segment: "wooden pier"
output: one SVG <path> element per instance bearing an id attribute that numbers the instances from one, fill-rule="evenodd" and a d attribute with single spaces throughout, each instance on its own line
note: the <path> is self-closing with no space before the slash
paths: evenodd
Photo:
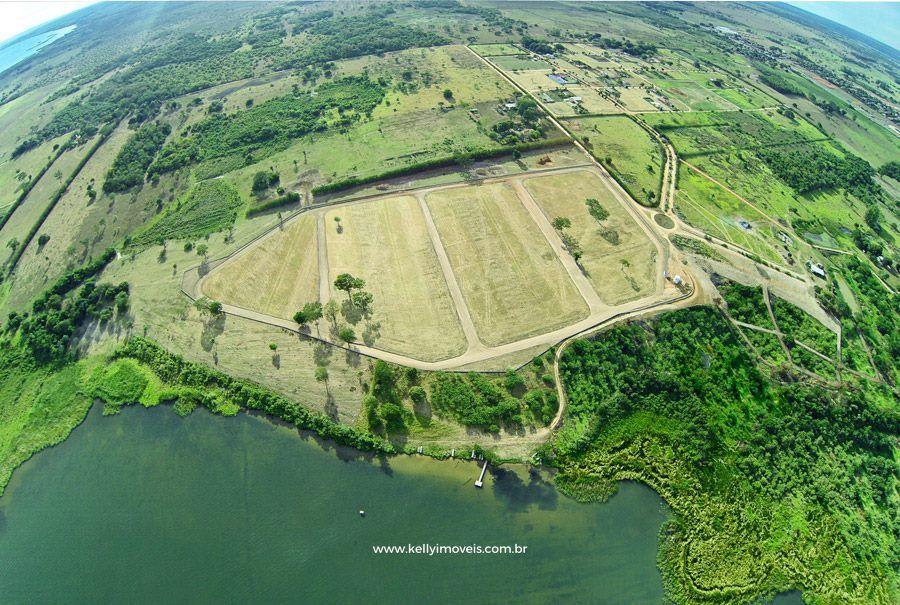
<path id="1" fill-rule="evenodd" d="M 482 469 L 480 475 L 479 479 L 475 481 L 475 487 L 478 488 L 482 488 L 483 486 L 483 481 L 486 471 L 488 463 L 489 462 L 485 461 Z"/>

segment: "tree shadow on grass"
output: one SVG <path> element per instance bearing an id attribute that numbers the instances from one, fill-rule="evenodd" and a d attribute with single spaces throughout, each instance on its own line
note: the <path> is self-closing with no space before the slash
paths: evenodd
<path id="1" fill-rule="evenodd" d="M 207 352 L 211 351 L 215 343 L 216 338 L 224 332 L 226 319 L 225 314 L 219 314 L 204 322 L 200 340 L 202 348 Z"/>

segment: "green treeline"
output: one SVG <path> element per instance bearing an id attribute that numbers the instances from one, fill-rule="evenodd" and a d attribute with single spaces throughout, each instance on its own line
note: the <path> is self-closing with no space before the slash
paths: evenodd
<path id="1" fill-rule="evenodd" d="M 430 385 L 430 401 L 435 410 L 450 416 L 466 425 L 479 427 L 494 433 L 499 432 L 501 424 L 512 422 L 520 409 L 519 400 L 497 386 L 484 375 L 472 372 L 466 375 L 447 373 L 437 373 Z"/>
<path id="2" fill-rule="evenodd" d="M 604 498 L 615 490 L 615 480 L 634 479 L 647 483 L 663 495 L 676 515 L 664 529 L 661 565 L 668 594 L 678 603 L 745 602 L 788 589 L 803 589 L 806 599 L 838 603 L 890 603 L 889 586 L 900 549 L 898 511 L 896 446 L 900 425 L 895 396 L 888 387 L 865 382 L 834 391 L 800 381 L 782 383 L 759 370 L 723 316 L 711 308 L 697 308 L 663 314 L 651 323 L 633 323 L 613 328 L 595 339 L 576 341 L 564 352 L 560 369 L 569 399 L 568 419 L 546 455 L 560 470 L 556 480 L 562 491 L 582 500 Z"/>
<path id="3" fill-rule="evenodd" d="M 512 146 L 489 149 L 480 149 L 472 151 L 458 153 L 445 157 L 441 157 L 391 169 L 367 176 L 351 177 L 312 188 L 313 195 L 322 195 L 336 192 L 387 179 L 412 174 L 426 170 L 447 167 L 462 166 L 477 161 L 528 151 L 570 145 L 570 139 L 563 137 L 517 144 Z"/>
<path id="4" fill-rule="evenodd" d="M 71 341 L 84 321 L 91 318 L 104 322 L 112 319 L 114 311 L 125 312 L 128 307 L 128 284 L 124 282 L 116 286 L 109 284 L 97 284 L 94 278 L 117 255 L 113 249 L 108 249 L 102 257 L 83 267 L 66 273 L 32 303 L 32 313 L 11 312 L 4 325 L 4 335 L 16 338 L 15 343 L 25 347 L 40 365 L 74 360 L 74 355 L 70 348 Z"/>
<path id="5" fill-rule="evenodd" d="M 298 15 L 294 24 L 295 32 L 304 32 L 310 37 L 300 53 L 292 53 L 280 61 L 277 67 L 281 69 L 301 67 L 311 64 L 322 63 L 369 54 L 378 54 L 410 48 L 435 46 L 447 43 L 446 39 L 439 35 L 414 26 L 394 23 L 388 18 L 396 11 L 388 5 L 381 5 L 358 15 L 336 15 L 331 11 Z"/>
<path id="6" fill-rule="evenodd" d="M 384 99 L 384 87 L 364 76 L 355 76 L 321 84 L 314 93 L 301 92 L 273 99 L 249 109 L 230 114 L 216 113 L 193 126 L 190 135 L 183 139 L 165 145 L 156 160 L 150 167 L 149 174 L 164 173 L 196 162 L 233 155 L 248 158 L 251 163 L 270 153 L 286 148 L 292 140 L 312 132 L 324 130 L 330 125 L 326 115 L 329 111 L 337 111 L 340 117 L 336 124 L 348 124 L 370 113 Z"/>
<path id="7" fill-rule="evenodd" d="M 125 191 L 135 186 L 143 184 L 146 171 L 150 165 L 171 131 L 171 127 L 167 124 L 154 123 L 145 125 L 136 131 L 123 146 L 106 175 L 102 190 L 107 193 Z"/>
<path id="8" fill-rule="evenodd" d="M 848 153 L 845 158 L 841 158 L 818 145 L 811 144 L 785 149 L 762 149 L 757 152 L 759 156 L 775 174 L 799 193 L 804 194 L 841 187 L 846 189 L 867 203 L 875 196 L 880 196 L 880 188 L 874 181 L 875 171 L 870 164 L 861 158 Z"/>
<path id="9" fill-rule="evenodd" d="M 254 206 L 247 210 L 246 215 L 249 218 L 268 211 L 288 205 L 300 202 L 301 196 L 299 192 L 290 192 L 282 196 L 277 197 L 273 199 Z"/>
<path id="10" fill-rule="evenodd" d="M 214 411 L 221 406 L 224 400 L 245 409 L 258 410 L 295 425 L 301 429 L 313 431 L 325 438 L 365 451 L 374 451 L 380 453 L 394 453 L 395 449 L 390 443 L 375 436 L 338 423 L 324 415 L 308 411 L 298 403 L 284 398 L 248 381 L 233 378 L 165 351 L 150 340 L 133 337 L 116 352 L 116 357 L 134 359 L 149 367 L 159 379 L 171 387 L 178 387 L 170 392 L 178 397 L 189 397 L 192 404 L 208 407 Z"/>
<path id="11" fill-rule="evenodd" d="M 133 61 L 132 65 L 104 81 L 91 92 L 73 101 L 62 109 L 39 131 L 21 143 L 13 152 L 14 157 L 48 140 L 72 131 L 78 132 L 84 137 L 92 136 L 102 124 L 117 121 L 129 116 L 131 123 L 138 124 L 154 118 L 167 100 L 221 83 L 252 75 L 253 54 L 233 52 L 243 44 L 239 38 L 225 35 L 219 39 L 207 39 L 194 33 L 174 37 L 165 44 L 133 53 L 122 61 Z M 99 65 L 94 72 L 86 73 L 82 79 L 89 82 L 103 75 L 115 66 Z"/>

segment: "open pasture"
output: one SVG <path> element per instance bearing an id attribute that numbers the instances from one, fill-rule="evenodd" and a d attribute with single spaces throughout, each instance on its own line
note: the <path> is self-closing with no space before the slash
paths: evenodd
<path id="1" fill-rule="evenodd" d="M 494 346 L 557 329 L 586 317 L 589 310 L 561 263 L 509 184 L 497 183 L 470 187 L 449 189 L 430 193 L 426 198 L 437 228 L 480 338 L 487 345 Z"/>
<path id="2" fill-rule="evenodd" d="M 0 257 L 5 258 L 10 250 L 7 246 L 9 241 L 14 239 L 22 243 L 29 232 L 40 218 L 42 214 L 94 142 L 93 138 L 84 145 L 66 151 L 61 155 L 57 159 L 35 184 L 29 193 L 8 220 L 0 233 L 0 241 L 3 245 Z"/>
<path id="3" fill-rule="evenodd" d="M 482 56 L 487 57 L 505 55 L 517 55 L 522 53 L 521 49 L 511 44 L 505 43 L 489 43 L 487 44 L 480 44 L 472 45 L 471 48 L 477 53 Z"/>
<path id="4" fill-rule="evenodd" d="M 735 244 L 767 260 L 784 265 L 785 261 L 779 253 L 771 222 L 756 210 L 720 186 L 682 165 L 679 170 L 676 212 L 687 222 L 697 228 L 718 238 Z M 745 221 L 749 227 L 741 226 L 741 221 Z"/>
<path id="5" fill-rule="evenodd" d="M 528 55 L 510 55 L 508 56 L 499 56 L 490 58 L 492 62 L 505 71 L 547 70 L 551 68 L 551 64 L 543 60 L 535 59 Z"/>
<path id="6" fill-rule="evenodd" d="M 586 143 L 593 155 L 607 167 L 633 198 L 643 205 L 653 206 L 658 203 L 663 161 L 663 152 L 659 144 L 637 123 L 625 116 L 603 116 L 573 119 L 566 122 L 573 134 Z"/>
<path id="7" fill-rule="evenodd" d="M 426 361 L 446 359 L 461 354 L 466 348 L 466 342 L 440 265 L 430 238 L 419 202 L 413 196 L 399 196 L 334 208 L 325 214 L 325 223 L 331 297 L 340 302 L 346 301 L 346 294 L 333 288 L 334 279 L 344 272 L 366 280 L 365 290 L 373 294 L 372 317 L 358 320 L 354 326 L 358 336 L 372 346 Z"/>
<path id="8" fill-rule="evenodd" d="M 531 177 L 524 180 L 524 185 L 550 221 L 560 216 L 571 220 L 571 226 L 565 230 L 577 239 L 584 251 L 580 263 L 594 289 L 606 304 L 613 305 L 625 303 L 653 293 L 658 272 L 656 248 L 641 227 L 596 174 L 588 170 L 557 175 Z M 596 200 L 601 208 L 600 215 L 608 214 L 603 220 L 599 220 L 589 212 L 588 199 Z"/>

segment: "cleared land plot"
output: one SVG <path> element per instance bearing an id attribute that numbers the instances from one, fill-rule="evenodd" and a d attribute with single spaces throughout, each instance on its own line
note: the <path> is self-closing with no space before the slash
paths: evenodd
<path id="1" fill-rule="evenodd" d="M 480 338 L 487 345 L 494 346 L 557 329 L 586 317 L 590 311 L 557 257 L 510 186 L 498 183 L 433 192 L 427 196 L 428 204 Z"/>
<path id="2" fill-rule="evenodd" d="M 576 238 L 585 252 L 580 261 L 593 287 L 604 302 L 613 306 L 652 294 L 655 284 L 656 248 L 638 224 L 597 175 L 589 171 L 580 172 L 529 178 L 524 181 L 524 185 L 550 221 L 557 217 L 566 217 L 573 223 L 566 231 Z M 609 215 L 601 222 L 590 214 L 586 199 L 595 199 Z"/>
<path id="3" fill-rule="evenodd" d="M 306 215 L 291 223 L 282 230 L 273 233 L 213 271 L 204 281 L 202 287 L 203 294 L 214 300 L 282 318 L 289 319 L 304 303 L 318 300 L 318 266 L 315 217 Z"/>
<path id="4" fill-rule="evenodd" d="M 695 82 L 687 80 L 671 80 L 657 79 L 653 82 L 670 97 L 679 100 L 693 110 L 698 111 L 721 110 L 736 110 L 738 106 L 722 97 L 712 90 L 703 87 Z"/>
<path id="5" fill-rule="evenodd" d="M 485 57 L 503 55 L 517 55 L 522 54 L 522 50 L 512 44 L 500 43 L 494 43 L 490 44 L 482 44 L 472 45 L 471 48 L 480 55 Z"/>
<path id="6" fill-rule="evenodd" d="M 581 140 L 588 139 L 592 154 L 607 167 L 633 198 L 643 205 L 653 206 L 658 203 L 663 161 L 663 152 L 658 143 L 642 128 L 629 118 L 622 116 L 606 116 L 568 120 L 567 124 L 575 135 Z"/>
<path id="7" fill-rule="evenodd" d="M 534 59 L 528 55 L 511 55 L 509 56 L 498 56 L 491 59 L 497 66 L 504 70 L 514 71 L 535 70 L 546 70 L 551 68 L 551 64 L 545 61 Z"/>
<path id="8" fill-rule="evenodd" d="M 637 86 L 615 88 L 618 95 L 618 101 L 630 111 L 654 111 L 660 109 L 647 99 L 654 96 L 644 88 Z"/>
<path id="9" fill-rule="evenodd" d="M 585 87 L 570 87 L 569 90 L 575 95 L 581 97 L 581 105 L 587 113 L 596 114 L 620 113 L 621 111 L 611 100 L 602 96 L 593 89 Z"/>
<path id="10" fill-rule="evenodd" d="M 720 186 L 686 167 L 682 166 L 679 171 L 676 211 L 685 221 L 703 231 L 721 239 L 735 244 L 763 258 L 782 265 L 784 261 L 776 247 L 770 221 L 753 208 Z M 741 220 L 748 222 L 749 228 L 745 228 L 740 225 Z"/>
<path id="11" fill-rule="evenodd" d="M 564 88 L 564 86 L 552 80 L 548 76 L 554 72 L 549 70 L 534 70 L 515 72 L 511 72 L 507 74 L 512 80 L 526 90 L 532 92 L 540 90 L 552 90 Z"/>
<path id="12" fill-rule="evenodd" d="M 361 320 L 355 327 L 357 334 L 370 345 L 425 361 L 435 361 L 460 355 L 466 348 L 466 342 L 443 274 L 426 227 L 424 216 L 417 200 L 408 195 L 334 208 L 325 215 L 330 284 L 340 273 L 348 273 L 366 280 L 366 290 L 374 295 L 371 320 Z M 339 301 L 347 299 L 343 292 L 332 290 L 332 296 Z"/>

